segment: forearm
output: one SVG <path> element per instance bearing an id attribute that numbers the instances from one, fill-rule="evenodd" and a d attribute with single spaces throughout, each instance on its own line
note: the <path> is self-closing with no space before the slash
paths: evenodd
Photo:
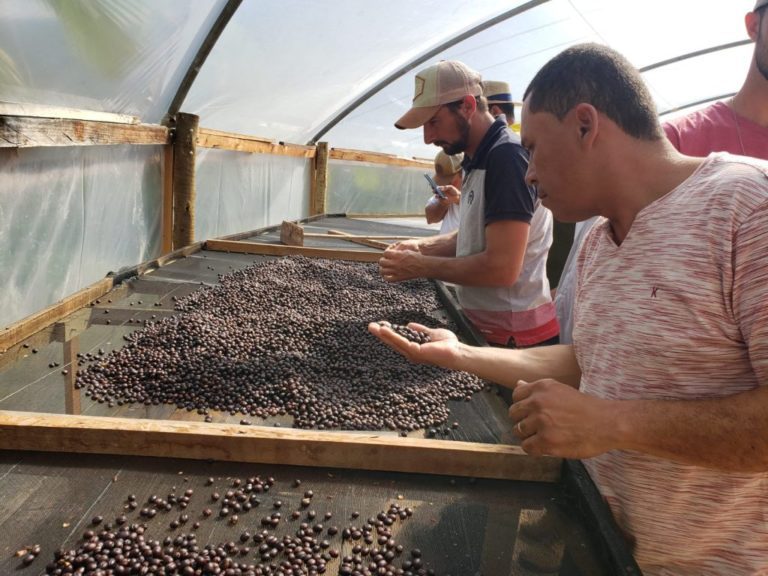
<path id="1" fill-rule="evenodd" d="M 465 286 L 481 286 L 485 287 L 502 286 L 509 286 L 515 283 L 519 275 L 520 267 L 506 259 L 494 258 L 485 252 L 462 257 L 446 257 L 426 255 L 422 251 L 422 256 L 419 260 L 420 277 L 432 278 Z"/>
<path id="2" fill-rule="evenodd" d="M 425 207 L 425 215 L 427 222 L 431 224 L 433 223 L 440 222 L 445 216 L 448 210 L 448 205 L 444 205 L 438 202 L 429 202 Z"/>
<path id="3" fill-rule="evenodd" d="M 418 241 L 418 249 L 421 254 L 425 256 L 447 258 L 451 258 L 455 257 L 456 251 L 456 242 L 457 234 L 455 231 L 448 234 L 426 237 Z"/>
<path id="4" fill-rule="evenodd" d="M 533 381 L 545 378 L 552 378 L 575 388 L 579 387 L 581 372 L 571 345 L 544 346 L 524 349 L 511 349 L 492 347 L 479 347 L 459 344 L 453 359 L 453 365 L 446 367 L 472 373 L 482 378 L 512 389 L 519 380 Z"/>
<path id="5" fill-rule="evenodd" d="M 630 400 L 614 402 L 614 410 L 607 411 L 611 418 L 605 430 L 612 431 L 614 438 L 609 443 L 620 449 L 637 451 L 693 465 L 735 472 L 756 472 L 768 470 L 768 385 L 757 389 L 722 398 L 699 400 Z"/>

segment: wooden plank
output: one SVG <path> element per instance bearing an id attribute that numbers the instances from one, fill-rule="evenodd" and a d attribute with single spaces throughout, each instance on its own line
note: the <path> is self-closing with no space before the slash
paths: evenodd
<path id="1" fill-rule="evenodd" d="M 177 249 L 194 243 L 196 189 L 195 184 L 195 155 L 199 117 L 193 114 L 179 113 L 176 117 L 176 125 L 173 146 L 173 230 L 172 239 L 173 249 Z"/>
<path id="2" fill-rule="evenodd" d="M 296 157 L 315 158 L 315 147 L 272 141 L 260 138 L 205 129 L 199 129 L 197 137 L 197 145 L 204 148 L 221 149 L 249 153 L 257 153 Z"/>
<path id="3" fill-rule="evenodd" d="M 327 208 L 328 178 L 328 172 L 329 168 L 328 161 L 328 142 L 318 142 L 316 150 L 316 155 L 313 163 L 312 174 L 310 181 L 310 215 L 326 214 Z"/>
<path id="4" fill-rule="evenodd" d="M 331 159 L 338 160 L 365 162 L 387 165 L 405 167 L 423 168 L 431 171 L 433 168 L 433 162 L 424 160 L 403 158 L 392 155 L 356 150 L 332 148 L 329 155 Z"/>
<path id="5" fill-rule="evenodd" d="M 561 460 L 556 458 L 528 456 L 517 446 L 394 437 L 375 433 L 348 433 L 192 422 L 158 421 L 123 418 L 109 418 L 0 411 L 0 449 L 152 456 L 306 466 L 371 470 L 529 481 L 554 482 L 560 478 Z"/>
<path id="6" fill-rule="evenodd" d="M 205 249 L 213 251 L 233 252 L 246 254 L 279 256 L 292 255 L 300 255 L 312 257 L 367 262 L 378 262 L 381 257 L 381 253 L 361 250 L 345 250 L 318 248 L 303 246 L 288 246 L 280 244 L 272 244 L 237 241 L 209 239 L 205 243 Z"/>
<path id="7" fill-rule="evenodd" d="M 14 148 L 68 146 L 128 144 L 139 145 L 163 145 L 169 143 L 169 132 L 167 127 L 156 125 L 107 123 L 82 120 L 56 119 L 8 116 L 0 116 L 0 148 Z"/>
<path id="8" fill-rule="evenodd" d="M 140 119 L 135 116 L 98 111 L 46 105 L 24 103 L 6 102 L 0 102 L 0 116 L 15 116 L 45 118 L 51 118 L 75 120 L 87 120 L 91 121 L 128 124 L 140 124 Z"/>
<path id="9" fill-rule="evenodd" d="M 107 277 L 36 313 L 8 326 L 0 334 L 0 352 L 4 352 L 13 346 L 40 330 L 52 324 L 107 293 L 113 286 L 113 278 Z"/>

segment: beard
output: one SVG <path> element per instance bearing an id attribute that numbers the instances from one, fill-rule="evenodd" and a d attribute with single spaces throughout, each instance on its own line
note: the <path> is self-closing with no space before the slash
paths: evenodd
<path id="1" fill-rule="evenodd" d="M 452 111 L 455 119 L 457 129 L 459 133 L 458 139 L 452 142 L 447 142 L 443 141 L 435 142 L 435 145 L 440 146 L 447 155 L 453 155 L 467 151 L 466 150 L 468 145 L 470 125 L 467 119 L 457 113 Z"/>

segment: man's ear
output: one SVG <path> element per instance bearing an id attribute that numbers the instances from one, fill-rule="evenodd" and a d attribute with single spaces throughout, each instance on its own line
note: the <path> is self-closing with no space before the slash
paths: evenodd
<path id="1" fill-rule="evenodd" d="M 468 95 L 463 98 L 461 110 L 465 111 L 467 117 L 471 116 L 475 112 L 477 107 L 477 103 L 474 96 Z"/>
<path id="2" fill-rule="evenodd" d="M 759 31 L 760 21 L 761 19 L 759 14 L 755 12 L 750 12 L 745 15 L 745 26 L 749 37 L 753 42 L 757 39 Z"/>
<path id="3" fill-rule="evenodd" d="M 576 105 L 574 112 L 575 121 L 578 129 L 578 137 L 585 143 L 591 144 L 595 137 L 597 132 L 598 120 L 597 110 L 592 105 L 585 103 L 581 103 Z"/>

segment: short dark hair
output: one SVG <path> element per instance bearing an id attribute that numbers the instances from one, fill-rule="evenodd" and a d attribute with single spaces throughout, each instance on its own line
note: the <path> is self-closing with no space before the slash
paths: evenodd
<path id="1" fill-rule="evenodd" d="M 568 48 L 553 58 L 538 72 L 525 91 L 524 100 L 528 99 L 528 108 L 534 113 L 543 111 L 553 114 L 560 120 L 579 103 L 589 103 L 613 121 L 627 134 L 640 140 L 661 140 L 663 136 L 655 104 L 639 72 L 626 58 L 611 48 L 593 43 L 585 43 Z"/>
<path id="2" fill-rule="evenodd" d="M 488 105 L 489 109 L 495 106 L 499 108 L 506 117 L 508 123 L 514 123 L 515 115 L 514 104 L 510 103 L 498 102 L 489 102 Z"/>
<path id="3" fill-rule="evenodd" d="M 478 111 L 483 112 L 488 111 L 488 105 L 486 97 L 481 95 L 482 96 L 474 96 L 476 103 Z M 456 113 L 463 103 L 464 99 L 452 102 L 444 105 L 448 108 L 454 113 Z"/>

